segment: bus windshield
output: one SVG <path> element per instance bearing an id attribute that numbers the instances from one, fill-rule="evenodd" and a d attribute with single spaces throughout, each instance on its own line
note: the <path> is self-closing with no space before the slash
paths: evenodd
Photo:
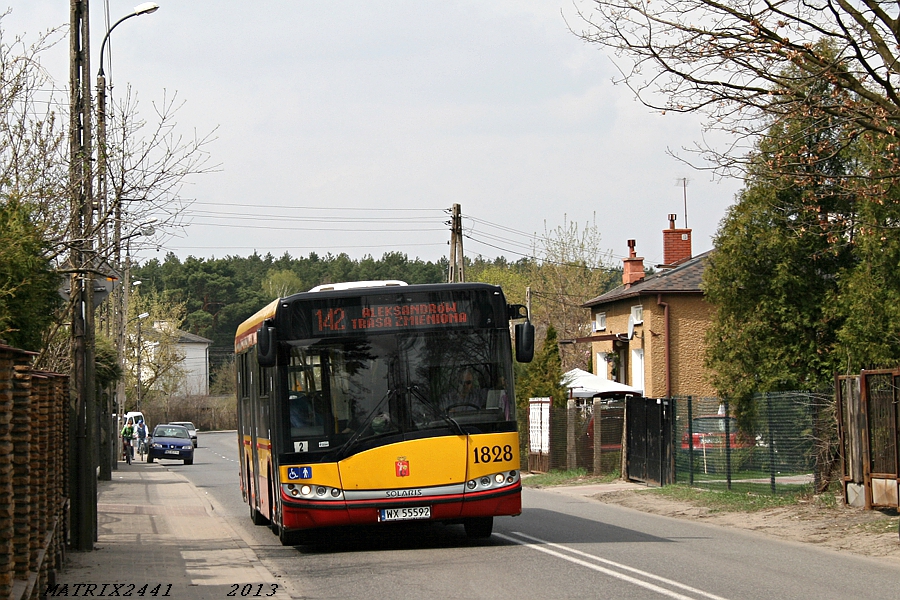
<path id="1" fill-rule="evenodd" d="M 292 343 L 287 374 L 288 415 L 285 431 L 295 450 L 331 450 L 347 444 L 359 449 L 376 445 L 375 440 L 384 439 L 391 442 L 427 435 L 441 435 L 515 430 L 515 405 L 511 388 L 512 376 L 505 365 L 510 365 L 508 334 L 505 330 L 444 330 L 440 331 L 371 335 L 366 337 L 338 338 Z"/>

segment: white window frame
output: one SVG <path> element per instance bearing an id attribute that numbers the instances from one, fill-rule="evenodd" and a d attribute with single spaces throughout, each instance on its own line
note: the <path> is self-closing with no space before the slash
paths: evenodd
<path id="1" fill-rule="evenodd" d="M 606 312 L 596 313 L 594 316 L 594 320 L 592 324 L 592 332 L 605 331 L 606 329 Z"/>
<path id="2" fill-rule="evenodd" d="M 636 325 L 639 325 L 643 323 L 643 310 L 642 305 L 631 306 L 631 315 L 633 319 L 633 323 Z"/>

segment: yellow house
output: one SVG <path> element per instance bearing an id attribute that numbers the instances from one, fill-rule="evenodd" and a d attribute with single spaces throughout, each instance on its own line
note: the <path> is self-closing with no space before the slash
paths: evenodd
<path id="1" fill-rule="evenodd" d="M 592 335 L 576 341 L 591 343 L 595 374 L 641 389 L 646 397 L 665 397 L 678 396 L 711 397 L 716 395 L 706 376 L 704 364 L 705 338 L 713 313 L 700 288 L 703 273 L 709 253 L 691 257 L 691 229 L 675 229 L 675 215 L 669 215 L 670 227 L 664 231 L 664 264 L 652 275 L 645 275 L 642 257 L 636 255 L 634 240 L 628 240 L 629 256 L 624 259 L 623 282 L 621 286 L 583 304 L 591 311 Z"/>

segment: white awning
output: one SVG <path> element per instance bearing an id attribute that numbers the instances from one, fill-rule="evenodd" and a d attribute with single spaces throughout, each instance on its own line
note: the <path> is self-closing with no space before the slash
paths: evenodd
<path id="1" fill-rule="evenodd" d="M 605 379 L 583 370 L 576 368 L 564 374 L 561 384 L 569 389 L 570 397 L 587 398 L 603 395 L 642 394 L 642 390 L 617 382 Z"/>

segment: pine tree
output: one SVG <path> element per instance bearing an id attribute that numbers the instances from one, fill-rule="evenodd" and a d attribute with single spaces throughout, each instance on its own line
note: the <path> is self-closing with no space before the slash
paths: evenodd
<path id="1" fill-rule="evenodd" d="M 561 385 L 562 375 L 560 354 L 557 342 L 557 334 L 555 328 L 549 325 L 542 349 L 535 354 L 534 360 L 528 365 L 521 381 L 517 382 L 517 397 L 521 408 L 526 408 L 529 398 L 548 397 L 552 398 L 552 405 L 565 407 L 567 400 L 565 388 Z"/>

